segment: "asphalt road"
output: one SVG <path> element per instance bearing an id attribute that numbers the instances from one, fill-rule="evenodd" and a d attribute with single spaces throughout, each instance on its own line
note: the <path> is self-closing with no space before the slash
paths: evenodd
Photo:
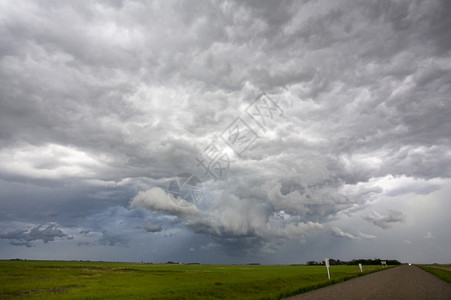
<path id="1" fill-rule="evenodd" d="M 442 299 L 451 300 L 451 285 L 429 273 L 415 266 L 410 266 L 406 265 L 374 273 L 337 284 L 285 299 L 295 300 L 316 299 L 416 299 Z"/>

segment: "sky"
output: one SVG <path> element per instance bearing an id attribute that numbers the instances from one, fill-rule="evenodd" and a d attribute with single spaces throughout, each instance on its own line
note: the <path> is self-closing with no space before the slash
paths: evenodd
<path id="1" fill-rule="evenodd" d="M 451 1 L 416 1 L 102 1 L 0 1 L 0 258 L 158 262 L 196 262 L 212 264 L 287 264 L 334 258 L 338 259 L 377 258 L 419 263 L 451 263 L 451 117 Z"/>

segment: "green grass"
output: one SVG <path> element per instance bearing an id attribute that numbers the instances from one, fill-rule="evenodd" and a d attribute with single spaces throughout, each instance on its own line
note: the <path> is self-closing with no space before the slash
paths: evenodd
<path id="1" fill-rule="evenodd" d="M 330 270 L 332 280 L 328 281 L 325 266 L 302 266 L 272 265 L 268 266 L 248 265 L 193 265 L 93 262 L 43 261 L 0 261 L 0 298 L 26 297 L 29 299 L 193 299 L 278 299 L 360 276 L 358 266 L 332 266 Z M 365 274 L 379 270 L 380 266 L 364 266 Z"/>
<path id="2" fill-rule="evenodd" d="M 449 265 L 418 265 L 419 267 L 428 272 L 445 281 L 449 283 L 451 283 L 451 266 Z"/>

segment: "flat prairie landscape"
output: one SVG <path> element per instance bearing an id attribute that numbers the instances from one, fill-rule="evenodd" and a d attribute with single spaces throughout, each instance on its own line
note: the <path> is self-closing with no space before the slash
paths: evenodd
<path id="1" fill-rule="evenodd" d="M 284 265 L 204 265 L 156 264 L 99 262 L 59 261 L 0 261 L 0 299 L 7 299 L 22 297 L 30 299 L 188 299 L 278 299 L 350 279 L 361 275 L 358 266 L 331 266 L 331 280 L 327 280 L 327 273 L 324 266 Z M 364 266 L 364 274 L 382 270 L 381 266 Z"/>

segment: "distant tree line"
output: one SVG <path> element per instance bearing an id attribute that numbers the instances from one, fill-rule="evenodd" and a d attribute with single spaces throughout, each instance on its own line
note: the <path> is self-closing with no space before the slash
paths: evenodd
<path id="1" fill-rule="evenodd" d="M 400 262 L 396 260 L 382 260 L 377 258 L 375 259 L 354 259 L 350 261 L 343 261 L 339 259 L 329 259 L 329 264 L 332 265 L 358 265 L 359 263 L 363 265 L 381 265 L 381 261 L 386 261 L 387 265 L 401 265 L 401 262 Z M 307 265 L 325 265 L 325 261 L 319 261 L 321 262 L 315 261 L 309 261 L 308 260 Z"/>

